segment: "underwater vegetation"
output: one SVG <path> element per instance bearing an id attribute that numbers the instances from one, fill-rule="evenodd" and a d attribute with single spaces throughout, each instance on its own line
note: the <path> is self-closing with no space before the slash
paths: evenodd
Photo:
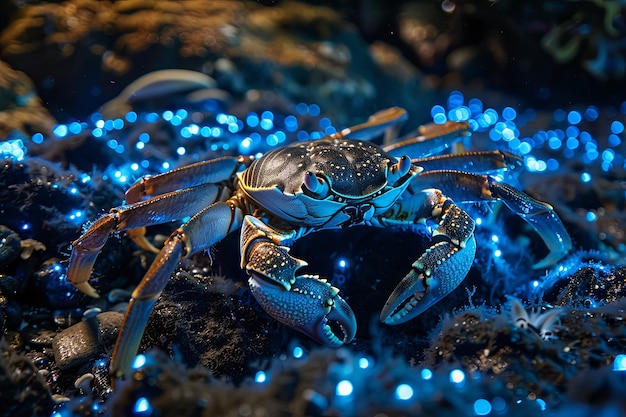
<path id="1" fill-rule="evenodd" d="M 539 415 L 625 415 L 626 369 L 626 174 L 625 148 L 626 96 L 623 91 L 623 5 L 610 1 L 524 2 L 404 2 L 396 17 L 394 32 L 367 43 L 359 31 L 377 18 L 362 11 L 350 13 L 351 1 L 336 2 L 352 22 L 330 8 L 287 0 L 265 5 L 252 1 L 145 1 L 121 2 L 71 0 L 51 3 L 8 2 L 0 12 L 0 412 L 7 416 L 194 415 L 302 416 Z M 445 153 L 499 149 L 520 156 L 524 168 L 506 181 L 553 206 L 571 236 L 574 249 L 552 268 L 532 269 L 548 252 L 535 230 L 499 204 L 474 203 L 461 205 L 476 221 L 477 255 L 463 284 L 433 307 L 404 325 L 386 327 L 378 319 L 386 298 L 418 254 L 430 245 L 430 231 L 420 225 L 374 230 L 364 227 L 322 231 L 298 240 L 291 250 L 332 283 L 353 308 L 359 329 L 354 341 L 339 349 L 327 349 L 272 319 L 252 297 L 241 268 L 238 236 L 229 236 L 210 250 L 181 261 L 153 309 L 129 378 L 110 384 L 110 358 L 130 295 L 155 256 L 120 234 L 104 247 L 89 282 L 103 295 L 92 300 L 66 280 L 70 246 L 93 221 L 124 201 L 124 193 L 140 176 L 159 174 L 192 162 L 241 154 L 259 156 L 290 143 L 320 138 L 365 121 L 370 114 L 395 105 L 408 109 L 410 117 L 396 136 L 410 138 L 421 123 L 467 122 L 471 134 Z M 179 223 L 148 227 L 148 237 L 158 248 Z M 466 36 L 470 28 L 482 28 L 480 38 Z M 527 80 L 526 88 L 506 81 Z"/>

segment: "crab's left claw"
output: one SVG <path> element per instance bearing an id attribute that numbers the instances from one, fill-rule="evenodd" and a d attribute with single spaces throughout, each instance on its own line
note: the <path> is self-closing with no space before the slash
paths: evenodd
<path id="1" fill-rule="evenodd" d="M 276 284 L 264 278 L 252 274 L 249 280 L 250 291 L 266 312 L 275 319 L 305 334 L 319 343 L 337 347 L 349 342 L 354 338 L 356 331 L 356 320 L 353 312 L 349 305 L 338 294 L 339 290 L 324 280 L 316 277 L 307 275 L 297 276 L 290 289 L 286 290 L 284 286 Z"/>
<path id="2" fill-rule="evenodd" d="M 467 274 L 472 264 L 476 249 L 476 243 L 473 235 L 466 243 L 463 248 L 455 248 L 450 242 L 441 242 L 434 245 L 412 265 L 414 267 L 400 282 L 389 297 L 382 310 L 380 318 L 381 322 L 390 325 L 400 324 L 410 320 L 425 311 L 455 289 L 463 280 Z"/>

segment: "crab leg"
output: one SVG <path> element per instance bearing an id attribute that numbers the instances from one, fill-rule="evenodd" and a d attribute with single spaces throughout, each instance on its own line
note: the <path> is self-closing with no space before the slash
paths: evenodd
<path id="1" fill-rule="evenodd" d="M 545 268 L 555 263 L 572 249 L 572 242 L 564 226 L 552 207 L 548 204 L 535 199 L 507 184 L 498 182 L 490 176 L 446 170 L 422 172 L 410 185 L 411 190 L 418 190 L 428 184 L 437 184 L 438 188 L 457 202 L 486 200 L 487 201 L 500 200 L 511 210 L 527 222 L 543 239 L 550 252 L 544 259 L 532 266 L 536 268 Z"/>
<path id="2" fill-rule="evenodd" d="M 523 159 L 518 156 L 508 152 L 497 150 L 492 151 L 482 151 L 466 152 L 459 154 L 454 154 L 440 155 L 429 157 L 412 159 L 412 164 L 422 167 L 425 171 L 442 170 L 455 170 L 476 173 L 485 174 L 493 172 L 508 172 L 514 175 L 519 173 L 523 165 Z"/>
<path id="3" fill-rule="evenodd" d="M 197 252 L 208 249 L 234 230 L 240 227 L 243 216 L 241 209 L 231 201 L 225 202 L 216 202 L 195 215 L 187 222 L 171 234 L 139 284 L 134 291 L 125 315 L 111 360 L 111 373 L 114 379 L 128 374 L 137 351 L 150 314 L 158 298 L 181 259 Z"/>
<path id="4" fill-rule="evenodd" d="M 211 184 L 206 184 L 195 187 L 167 193 L 151 199 L 115 208 L 92 224 L 88 230 L 78 239 L 72 243 L 72 250 L 70 258 L 67 279 L 81 291 L 93 297 L 98 297 L 97 291 L 87 282 L 99 253 L 111 233 L 147 226 L 165 223 L 193 215 L 217 200 L 224 200 L 227 196 L 227 190 L 222 186 Z"/>
<path id="5" fill-rule="evenodd" d="M 396 287 L 388 299 L 381 312 L 380 320 L 387 324 L 400 324 L 415 317 L 443 298 L 458 286 L 468 273 L 475 255 L 476 243 L 473 234 L 475 224 L 472 218 L 438 190 L 434 189 L 426 189 L 398 201 L 384 217 L 380 217 L 374 225 L 383 227 L 388 225 L 417 223 L 432 219 L 438 223 L 432 234 L 433 238 L 431 246 L 412 264 L 412 268 Z"/>
<path id="6" fill-rule="evenodd" d="M 307 263 L 289 255 L 289 248 L 294 239 L 306 231 L 282 231 L 272 228 L 253 216 L 245 216 L 241 233 L 241 253 L 242 265 L 250 276 L 249 283 L 252 294 L 268 314 L 277 320 L 305 334 L 320 343 L 333 346 L 340 346 L 352 340 L 356 332 L 356 319 L 350 307 L 338 294 L 339 290 L 317 276 L 305 275 L 296 275 L 296 271 Z"/>
<path id="7" fill-rule="evenodd" d="M 127 190 L 125 194 L 127 204 L 139 202 L 146 196 L 155 196 L 181 189 L 188 188 L 204 184 L 211 184 L 228 183 L 235 173 L 241 170 L 250 164 L 254 158 L 241 156 L 239 157 L 225 157 L 199 162 L 181 167 L 164 173 L 152 176 L 145 176 L 140 179 Z M 151 244 L 145 237 L 146 227 L 144 226 L 129 230 L 128 234 L 135 243 L 143 249 L 157 253 L 158 249 Z"/>
<path id="8" fill-rule="evenodd" d="M 469 130 L 469 124 L 466 122 L 458 122 L 448 121 L 442 124 L 438 124 L 432 123 L 420 126 L 418 130 L 419 136 L 382 147 L 385 151 L 394 156 L 401 157 L 407 154 L 415 156 L 419 155 L 426 156 L 438 153 L 461 141 L 466 137 L 470 135 Z"/>

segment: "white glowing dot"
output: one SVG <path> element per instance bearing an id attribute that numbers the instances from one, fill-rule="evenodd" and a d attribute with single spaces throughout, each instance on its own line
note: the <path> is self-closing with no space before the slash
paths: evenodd
<path id="1" fill-rule="evenodd" d="M 465 375 L 463 371 L 458 369 L 456 369 L 450 372 L 450 381 L 454 383 L 462 383 L 465 379 Z"/>
<path id="2" fill-rule="evenodd" d="M 481 225 L 482 223 L 482 218 L 476 218 L 475 221 L 476 225 Z"/>
<path id="3" fill-rule="evenodd" d="M 345 268 L 347 265 L 347 261 L 344 259 L 340 259 L 338 262 L 338 266 L 341 268 Z"/>
<path id="4" fill-rule="evenodd" d="M 145 365 L 146 361 L 146 359 L 145 355 L 141 354 L 140 354 L 136 356 L 132 364 L 132 368 L 134 369 L 138 369 Z"/>
<path id="5" fill-rule="evenodd" d="M 150 414 L 152 409 L 152 408 L 148 400 L 144 397 L 140 397 L 136 402 L 135 404 L 134 411 L 136 413 L 142 413 Z"/>
<path id="6" fill-rule="evenodd" d="M 532 286 L 535 288 L 539 287 L 539 281 L 535 280 L 532 281 Z"/>
<path id="7" fill-rule="evenodd" d="M 267 376 L 265 372 L 262 371 L 258 371 L 255 375 L 255 382 L 258 383 L 263 383 L 267 380 Z"/>
<path id="8" fill-rule="evenodd" d="M 366 358 L 360 358 L 358 362 L 359 366 L 361 369 L 365 369 L 369 367 L 369 360 Z"/>
<path id="9" fill-rule="evenodd" d="M 421 371 L 421 375 L 422 379 L 426 380 L 430 380 L 432 378 L 433 374 L 431 370 L 426 368 Z"/>
<path id="10" fill-rule="evenodd" d="M 497 249 L 494 252 L 494 256 L 497 257 L 501 257 L 502 253 L 501 250 Z"/>
<path id="11" fill-rule="evenodd" d="M 395 393 L 396 398 L 400 399 L 401 400 L 406 400 L 411 399 L 414 393 L 413 389 L 410 385 L 406 384 L 401 384 L 396 388 Z"/>
<path id="12" fill-rule="evenodd" d="M 491 238 L 492 242 L 496 243 L 497 242 L 499 241 L 499 237 L 496 235 L 492 235 Z"/>
<path id="13" fill-rule="evenodd" d="M 178 155 L 182 155 L 181 156 L 185 154 L 186 150 L 184 147 L 178 147 L 176 151 Z"/>
<path id="14" fill-rule="evenodd" d="M 337 384 L 336 389 L 336 395 L 341 396 L 348 396 L 352 394 L 353 390 L 353 386 L 351 382 L 347 380 L 342 380 Z"/>
<path id="15" fill-rule="evenodd" d="M 132 165 L 131 163 L 131 170 L 136 171 L 139 169 L 139 165 L 137 163 L 133 163 Z"/>

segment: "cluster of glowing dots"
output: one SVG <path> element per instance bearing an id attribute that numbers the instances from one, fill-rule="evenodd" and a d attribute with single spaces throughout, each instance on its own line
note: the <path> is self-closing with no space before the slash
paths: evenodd
<path id="1" fill-rule="evenodd" d="M 590 105 L 582 111 L 557 109 L 553 113 L 553 121 L 564 127 L 548 130 L 541 130 L 530 136 L 523 136 L 519 129 L 537 117 L 534 109 L 528 109 L 520 113 L 512 107 L 506 107 L 499 112 L 492 108 L 484 108 L 483 102 L 477 98 L 472 98 L 465 104 L 465 98 L 461 92 L 455 91 L 449 95 L 446 107 L 438 105 L 432 107 L 431 115 L 435 123 L 443 123 L 449 120 L 456 121 L 468 121 L 471 131 L 486 132 L 493 142 L 505 142 L 511 151 L 524 157 L 526 168 L 531 172 L 554 171 L 559 169 L 558 158 L 550 157 L 543 159 L 533 156 L 534 150 L 543 149 L 552 154 L 557 152 L 566 158 L 579 158 L 585 165 L 599 161 L 602 170 L 609 171 L 615 167 L 626 168 L 626 161 L 623 154 L 616 150 L 622 143 L 625 127 L 623 120 L 626 113 L 626 101 L 621 104 L 619 113 L 610 123 L 608 137 L 603 140 L 603 149 L 601 149 L 598 139 L 582 128 L 583 124 L 596 122 L 600 116 L 599 108 Z"/>

